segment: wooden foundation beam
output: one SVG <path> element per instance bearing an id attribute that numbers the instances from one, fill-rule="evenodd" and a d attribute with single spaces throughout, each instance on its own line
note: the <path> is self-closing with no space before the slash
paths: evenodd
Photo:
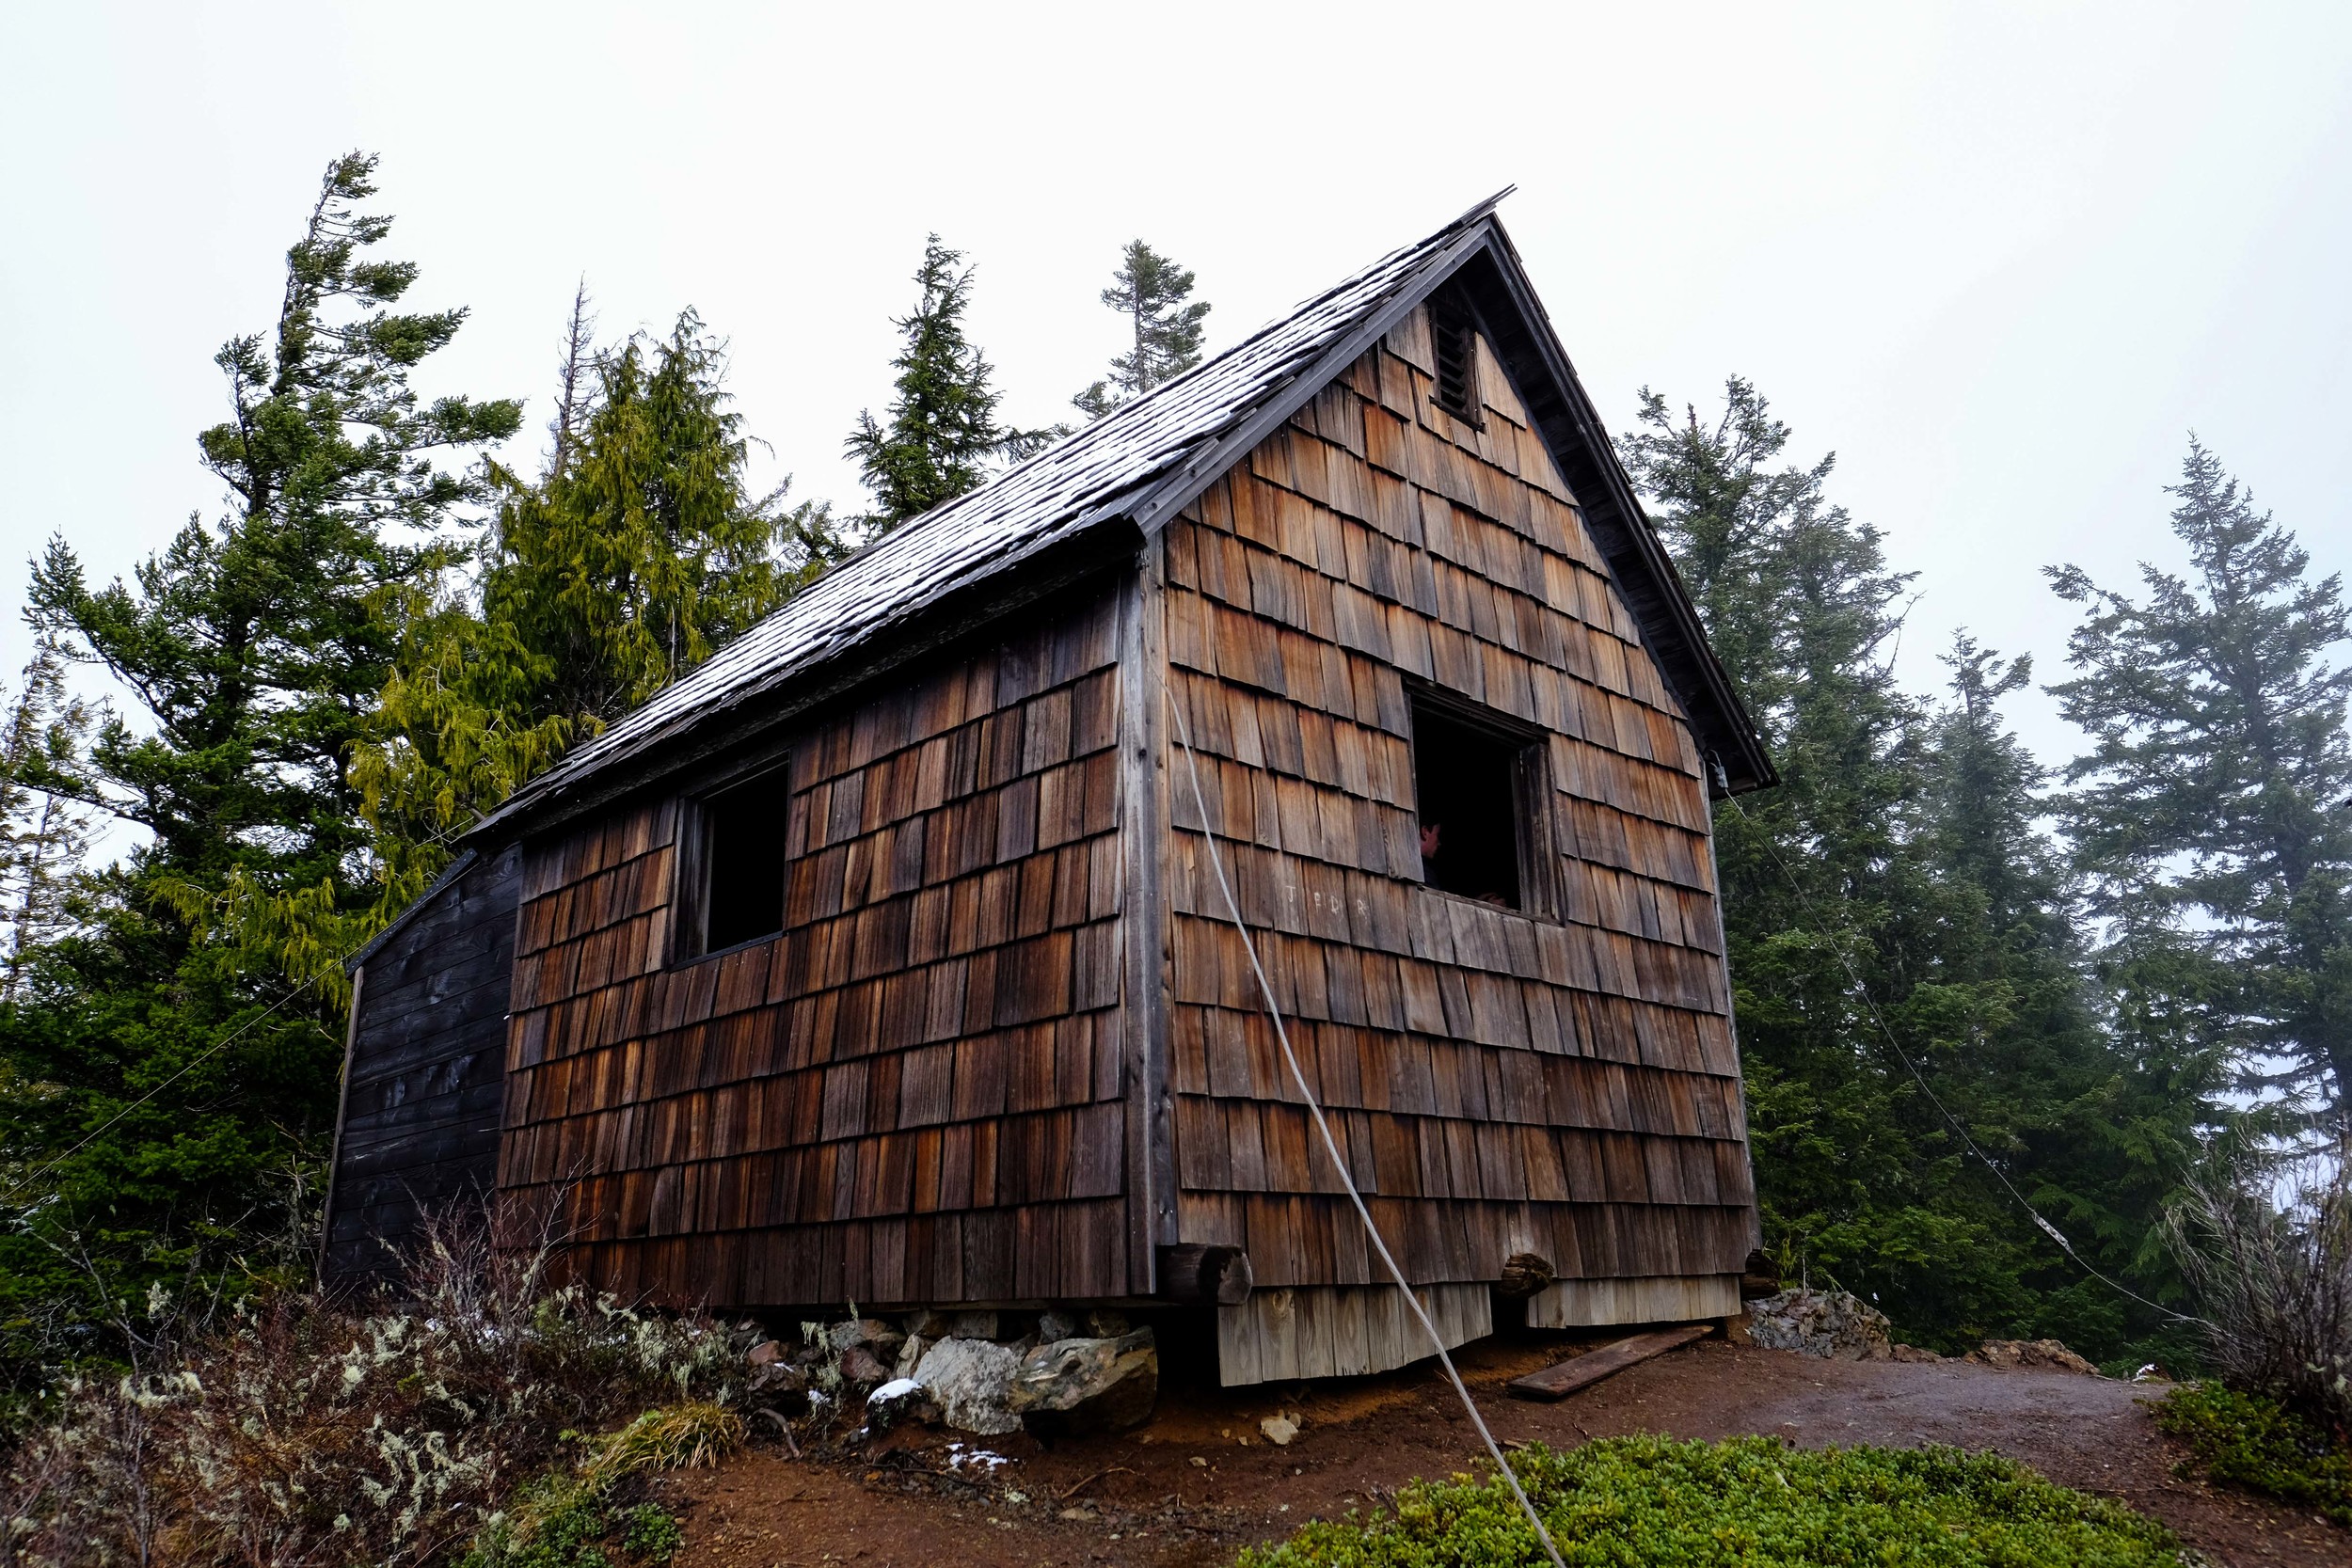
<path id="1" fill-rule="evenodd" d="M 1239 1306 L 1248 1300 L 1253 1288 L 1253 1273 L 1247 1254 L 1235 1246 L 1181 1243 L 1158 1249 L 1159 1293 L 1168 1300 L 1188 1303 Z"/>

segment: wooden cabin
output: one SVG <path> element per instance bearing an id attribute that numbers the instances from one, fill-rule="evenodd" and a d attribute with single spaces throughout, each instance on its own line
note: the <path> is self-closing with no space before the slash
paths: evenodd
<path id="1" fill-rule="evenodd" d="M 1710 797 L 1772 783 L 1771 767 L 1489 203 L 1339 285 L 1229 351 L 870 547 L 528 787 L 475 831 L 450 875 L 361 955 L 325 1254 L 332 1274 L 380 1271 L 429 1206 L 488 1191 L 561 1213 L 569 1268 L 622 1294 L 748 1310 L 1213 1301 L 1227 1383 L 1380 1370 L 1422 1354 L 1293 1086 L 1205 849 L 1213 833 L 1310 1077 L 1374 1216 L 1454 1343 L 1488 1333 L 1507 1262 L 1539 1326 L 1731 1315 L 1756 1221 L 1710 841 Z"/>

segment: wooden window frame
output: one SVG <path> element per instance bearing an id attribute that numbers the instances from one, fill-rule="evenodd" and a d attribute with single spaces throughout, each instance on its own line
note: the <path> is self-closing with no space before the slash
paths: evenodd
<path id="1" fill-rule="evenodd" d="M 1554 924 L 1564 923 L 1560 871 L 1549 770 L 1550 732 L 1446 688 L 1406 674 L 1403 681 L 1411 733 L 1408 736 L 1408 763 L 1414 777 L 1414 817 L 1419 820 L 1420 712 L 1425 708 L 1456 724 L 1478 731 L 1512 748 L 1512 787 L 1520 900 L 1518 909 L 1484 903 L 1430 884 L 1421 860 L 1418 834 L 1411 841 L 1415 882 L 1427 893 Z"/>
<path id="2" fill-rule="evenodd" d="M 707 947 L 709 856 L 707 801 L 771 778 L 784 786 L 789 811 L 789 752 L 771 755 L 702 783 L 695 790 L 679 796 L 675 863 L 674 871 L 667 967 L 683 967 L 781 939 L 784 927 L 720 948 Z M 787 897 L 793 859 L 788 843 L 782 862 L 785 878 L 783 895 Z"/>

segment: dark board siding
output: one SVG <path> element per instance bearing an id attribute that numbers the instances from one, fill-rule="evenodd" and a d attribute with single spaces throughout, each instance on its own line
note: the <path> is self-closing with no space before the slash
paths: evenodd
<path id="1" fill-rule="evenodd" d="M 494 1181 L 503 1088 L 503 1056 L 521 868 L 520 849 L 510 847 L 459 874 L 369 956 L 360 974 L 323 1260 L 328 1277 L 348 1280 L 383 1275 L 414 1235 L 420 1212 L 481 1196 Z"/>

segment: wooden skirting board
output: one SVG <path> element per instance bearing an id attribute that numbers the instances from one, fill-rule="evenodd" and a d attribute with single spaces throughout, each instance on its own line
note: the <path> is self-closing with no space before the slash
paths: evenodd
<path id="1" fill-rule="evenodd" d="M 1426 1333 L 1394 1287 L 1258 1288 L 1241 1304 L 1217 1307 L 1220 1381 L 1225 1387 L 1297 1379 L 1359 1375 L 1391 1370 L 1435 1354 Z M 1489 1289 L 1482 1284 L 1432 1284 L 1415 1289 L 1449 1350 L 1493 1333 Z"/>
<path id="2" fill-rule="evenodd" d="M 1694 1275 L 1661 1275 L 1626 1278 L 1562 1279 L 1536 1292 L 1528 1301 L 1525 1321 L 1529 1328 L 1562 1328 L 1624 1324 L 1644 1324 L 1723 1318 L 1740 1312 L 1740 1278 L 1736 1274 Z"/>
<path id="3" fill-rule="evenodd" d="M 1630 1337 L 1518 1379 L 1507 1386 L 1515 1397 L 1547 1402 L 1560 1400 L 1629 1367 L 1695 1340 L 1708 1332 L 1708 1325 L 1692 1323 Z"/>

